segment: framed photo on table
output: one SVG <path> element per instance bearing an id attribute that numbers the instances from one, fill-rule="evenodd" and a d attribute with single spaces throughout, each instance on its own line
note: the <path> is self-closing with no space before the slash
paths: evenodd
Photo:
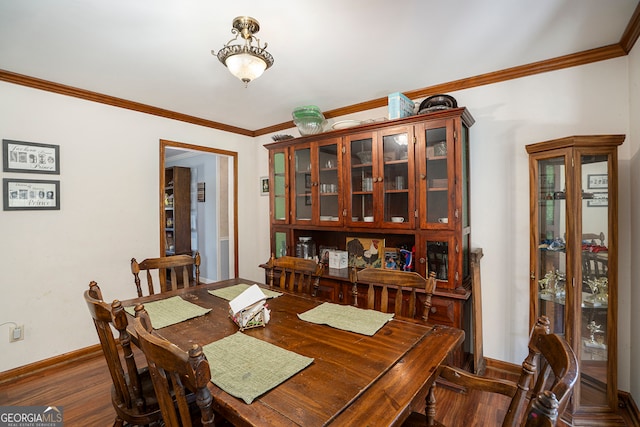
<path id="1" fill-rule="evenodd" d="M 381 260 L 381 268 L 391 270 L 401 270 L 402 263 L 400 254 L 398 249 L 389 247 L 385 247 L 380 251 L 382 255 Z"/>
<path id="2" fill-rule="evenodd" d="M 19 179 L 7 178 L 3 178 L 3 210 L 7 211 L 14 210 L 60 210 L 60 181 Z"/>
<path id="3" fill-rule="evenodd" d="M 10 140 L 3 139 L 3 172 L 10 172 L 36 173 L 49 174 L 60 174 L 59 145 L 45 144 Z"/>

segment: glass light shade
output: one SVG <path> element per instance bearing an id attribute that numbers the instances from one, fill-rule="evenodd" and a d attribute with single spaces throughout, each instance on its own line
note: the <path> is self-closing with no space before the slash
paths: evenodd
<path id="1" fill-rule="evenodd" d="M 228 57 L 225 62 L 225 64 L 231 73 L 242 81 L 248 83 L 256 78 L 261 76 L 267 67 L 267 65 L 265 61 L 258 57 L 247 53 L 240 53 Z"/>

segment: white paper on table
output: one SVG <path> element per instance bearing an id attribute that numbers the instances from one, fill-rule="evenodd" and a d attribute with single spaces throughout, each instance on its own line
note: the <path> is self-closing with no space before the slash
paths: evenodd
<path id="1" fill-rule="evenodd" d="M 257 303 L 261 301 L 265 302 L 267 298 L 258 285 L 254 284 L 248 288 L 235 298 L 229 302 L 229 304 L 231 311 L 233 317 L 242 310 Z"/>

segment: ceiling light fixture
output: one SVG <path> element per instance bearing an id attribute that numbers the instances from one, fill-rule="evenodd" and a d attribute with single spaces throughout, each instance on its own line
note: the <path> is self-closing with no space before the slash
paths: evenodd
<path id="1" fill-rule="evenodd" d="M 256 19 L 246 16 L 237 17 L 233 20 L 231 33 L 236 35 L 216 54 L 212 49 L 211 53 L 217 56 L 220 61 L 227 67 L 232 74 L 245 83 L 245 88 L 253 80 L 262 75 L 264 71 L 273 65 L 274 60 L 272 55 L 266 51 L 267 43 L 262 48 L 260 45 L 260 40 L 253 35 L 261 29 Z M 244 44 L 230 44 L 237 39 L 240 35 L 244 40 Z M 255 41 L 256 45 L 251 44 Z"/>

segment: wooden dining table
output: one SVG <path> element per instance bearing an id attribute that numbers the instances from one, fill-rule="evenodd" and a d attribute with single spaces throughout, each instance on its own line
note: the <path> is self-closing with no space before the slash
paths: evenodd
<path id="1" fill-rule="evenodd" d="M 250 404 L 227 393 L 211 382 L 209 387 L 213 397 L 215 410 L 236 426 L 399 426 L 413 410 L 425 409 L 425 397 L 430 386 L 435 380 L 440 366 L 447 358 L 450 352 L 462 343 L 465 334 L 462 330 L 440 325 L 431 325 L 407 319 L 393 318 L 372 336 L 368 336 L 302 320 L 296 316 L 317 306 L 323 301 L 285 293 L 281 296 L 267 300 L 272 316 L 267 326 L 243 330 L 245 334 L 306 357 L 313 358 L 313 363 L 287 380 L 257 398 Z M 239 284 L 255 284 L 242 278 L 224 281 L 123 301 L 125 307 L 178 295 L 187 301 L 211 310 L 207 314 L 156 330 L 158 334 L 186 351 L 195 343 L 203 346 L 236 333 L 239 327 L 229 318 L 229 302 L 210 294 L 209 290 Z"/>

